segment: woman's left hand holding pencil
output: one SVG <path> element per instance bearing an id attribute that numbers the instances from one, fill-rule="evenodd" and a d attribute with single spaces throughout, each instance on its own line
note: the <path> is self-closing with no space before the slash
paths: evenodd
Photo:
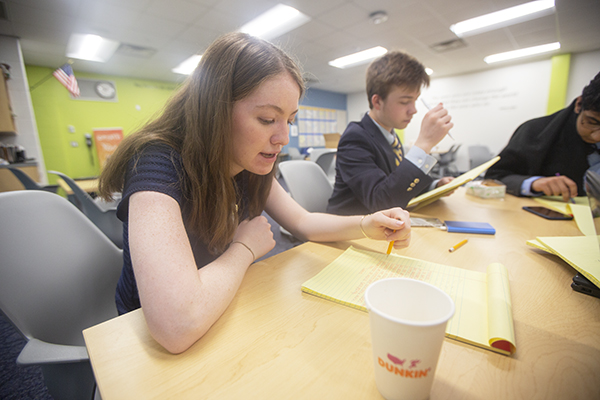
<path id="1" fill-rule="evenodd" d="M 410 243 L 411 229 L 410 220 L 410 216 L 408 212 L 398 207 L 396 207 L 365 216 L 361 221 L 361 227 L 365 236 L 372 239 L 379 240 L 386 240 L 393 244 L 389 245 L 396 249 L 406 248 Z"/>

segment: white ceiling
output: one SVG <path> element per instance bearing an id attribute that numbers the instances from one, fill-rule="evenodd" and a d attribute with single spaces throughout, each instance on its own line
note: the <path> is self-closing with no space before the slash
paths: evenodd
<path id="1" fill-rule="evenodd" d="M 574 53 L 600 49 L 600 0 L 556 0 L 556 10 L 554 14 L 487 33 L 465 38 L 466 47 L 439 53 L 429 46 L 457 38 L 448 28 L 456 22 L 523 3 L 529 0 L 6 0 L 1 0 L 8 11 L 8 20 L 0 20 L 0 34 L 19 37 L 26 64 L 56 68 L 66 62 L 65 51 L 70 33 L 91 33 L 132 45 L 152 48 L 156 51 L 148 58 L 117 53 L 106 63 L 75 60 L 73 70 L 95 73 L 164 81 L 181 81 L 183 76 L 170 72 L 172 68 L 195 53 L 201 54 L 214 39 L 223 33 L 235 30 L 251 19 L 278 3 L 290 5 L 312 18 L 310 22 L 287 34 L 273 40 L 294 55 L 305 69 L 310 87 L 344 93 L 363 91 L 366 65 L 342 70 L 328 66 L 327 62 L 341 56 L 378 45 L 388 48 L 405 50 L 434 70 L 434 78 L 477 71 L 495 67 L 484 63 L 483 58 L 490 54 L 559 41 L 562 46 L 560 53 Z M 386 11 L 389 17 L 386 23 L 375 25 L 370 21 L 369 14 L 381 10 Z M 529 60 L 547 59 L 552 55 L 544 55 Z"/>

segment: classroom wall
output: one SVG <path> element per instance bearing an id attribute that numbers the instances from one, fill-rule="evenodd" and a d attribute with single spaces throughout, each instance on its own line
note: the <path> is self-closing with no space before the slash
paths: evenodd
<path id="1" fill-rule="evenodd" d="M 453 77 L 436 79 L 422 95 L 432 107 L 441 101 L 453 117 L 454 127 L 451 131 L 454 140 L 447 136 L 438 145 L 436 150 L 445 151 L 455 143 L 461 143 L 462 146 L 457 154 L 456 165 L 461 172 L 469 169 L 468 145 L 487 145 L 494 154 L 499 153 L 517 127 L 528 119 L 546 114 L 551 68 L 551 60 L 546 60 Z M 417 139 L 420 129 L 420 123 L 427 110 L 423 104 L 418 101 L 417 106 L 418 112 L 413 118 L 413 122 L 405 130 L 405 141 L 409 146 Z"/>
<path id="2" fill-rule="evenodd" d="M 65 88 L 55 79 L 49 76 L 54 70 L 46 67 L 30 66 L 25 67 L 32 87 L 42 82 L 30 92 L 39 132 L 39 138 L 47 170 L 57 170 L 75 178 L 95 176 L 100 172 L 96 148 L 88 149 L 85 144 L 85 134 L 93 134 L 93 129 L 121 127 L 125 136 L 133 132 L 160 111 L 178 85 L 174 83 L 138 80 L 138 79 L 80 73 L 74 64 L 75 76 L 79 79 L 84 78 L 115 81 L 117 89 L 117 102 L 94 101 L 73 99 Z M 336 109 L 343 112 L 344 118 L 339 124 L 341 132 L 348 122 L 345 117 L 346 95 L 315 89 L 308 89 L 301 101 L 301 105 Z M 298 147 L 298 137 L 290 137 L 290 145 Z M 56 181 L 56 175 L 48 174 L 48 181 L 53 185 Z"/>
<path id="3" fill-rule="evenodd" d="M 338 128 L 341 134 L 342 133 L 348 121 L 346 114 L 347 98 L 346 94 L 339 93 L 312 88 L 308 88 L 302 99 L 300 101 L 300 105 L 312 107 L 318 107 L 338 110 Z M 288 147 L 293 147 L 300 148 L 298 136 L 290 135 L 290 140 L 287 146 L 284 147 L 284 153 Z"/>
<path id="4" fill-rule="evenodd" d="M 339 93 L 312 88 L 308 88 L 305 94 L 299 104 L 306 106 L 327 108 L 339 110 L 346 110 L 347 104 L 347 94 Z"/>
<path id="5" fill-rule="evenodd" d="M 360 121 L 363 117 L 365 113 L 369 111 L 369 106 L 366 91 L 354 93 L 347 95 L 347 105 L 348 121 Z"/>
<path id="6" fill-rule="evenodd" d="M 595 51 L 582 53 L 572 54 L 569 73 L 569 84 L 567 90 L 567 94 L 566 103 L 568 104 L 578 96 L 581 94 L 582 90 L 596 74 L 600 73 L 600 49 Z"/>
<path id="7" fill-rule="evenodd" d="M 73 100 L 66 89 L 54 78 L 49 79 L 33 90 L 30 94 L 36 121 L 31 120 L 29 130 L 36 128 L 40 135 L 31 133 L 20 138 L 35 141 L 39 136 L 40 150 L 38 160 L 50 170 L 58 170 L 76 178 L 97 175 L 99 171 L 95 147 L 90 154 L 85 144 L 84 135 L 97 128 L 122 127 L 126 136 L 158 112 L 178 85 L 171 83 L 78 73 L 75 66 L 76 77 L 113 80 L 117 85 L 118 103 Z M 455 124 L 452 134 L 462 146 L 457 161 L 460 171 L 468 168 L 467 145 L 486 144 L 495 154 L 502 149 L 518 125 L 526 120 L 545 113 L 551 64 L 549 60 L 523 64 L 476 73 L 447 78 L 432 79 L 432 83 L 426 94 L 429 102 L 443 101 L 451 111 Z M 359 120 L 369 108 L 365 93 L 342 94 L 315 89 L 309 89 L 300 104 L 308 106 L 332 108 L 347 112 L 347 122 Z M 570 102 L 599 70 L 600 62 L 600 50 L 572 55 L 566 103 Z M 27 65 L 25 78 L 31 88 L 49 75 L 54 69 Z M 418 104 L 419 112 L 405 131 L 405 143 L 409 145 L 416 139 L 425 110 Z M 448 138 L 439 144 L 439 150 L 443 151 L 454 143 Z M 297 146 L 298 137 L 290 137 L 290 146 Z M 54 175 L 48 175 L 49 183 L 55 183 Z M 69 132 L 69 126 L 74 127 L 74 132 Z M 29 151 L 29 155 L 35 156 L 35 151 Z M 34 150 L 35 144 L 29 146 Z"/>
<path id="8" fill-rule="evenodd" d="M 35 66 L 25 66 L 31 87 L 47 79 L 30 92 L 39 134 L 39 138 L 47 170 L 57 170 L 75 178 L 97 176 L 100 172 L 95 145 L 91 150 L 85 144 L 85 134 L 93 134 L 93 128 L 122 128 L 125 136 L 132 133 L 160 110 L 178 85 L 174 83 L 153 81 L 102 75 L 79 73 L 74 65 L 75 77 L 80 78 L 100 79 L 114 81 L 117 89 L 118 102 L 93 101 L 72 99 L 68 91 L 53 77 L 48 78 L 54 69 Z M 57 180 L 54 174 L 48 174 L 48 181 L 53 184 Z"/>
<path id="9" fill-rule="evenodd" d="M 16 128 L 17 134 L 13 136 L 4 134 L 0 135 L 0 141 L 7 144 L 21 145 L 26 149 L 26 158 L 35 158 L 38 162 L 39 175 L 41 178 L 41 184 L 45 185 L 47 182 L 45 177 L 44 160 L 42 151 L 38 137 L 38 132 L 34 116 L 34 112 L 30 96 L 28 78 L 25 69 L 19 40 L 18 38 L 0 35 L 0 63 L 4 63 L 10 66 L 10 78 L 7 82 L 7 86 Z"/>
<path id="10" fill-rule="evenodd" d="M 436 104 L 441 101 L 448 109 L 453 117 L 454 127 L 451 131 L 454 141 L 448 137 L 441 141 L 436 150 L 447 151 L 455 142 L 463 145 L 457 154 L 457 166 L 461 172 L 469 169 L 468 152 L 468 145 L 487 145 L 494 154 L 500 153 L 517 127 L 526 120 L 545 115 L 547 105 L 552 64 L 550 60 L 545 60 L 498 68 L 486 71 L 445 78 L 432 78 L 430 87 L 423 91 L 423 97 L 431 104 Z M 600 50 L 571 55 L 569 82 L 565 103 L 569 104 L 600 69 Z M 358 120 L 368 109 L 368 102 L 365 92 L 348 94 L 348 111 L 349 121 Z M 413 121 L 405 130 L 405 143 L 409 146 L 414 143 L 420 130 L 421 122 L 426 110 L 422 103 L 418 101 L 417 106 L 418 113 L 413 117 Z"/>

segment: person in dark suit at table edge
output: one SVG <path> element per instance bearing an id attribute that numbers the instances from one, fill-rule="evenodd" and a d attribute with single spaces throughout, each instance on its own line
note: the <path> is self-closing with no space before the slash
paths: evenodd
<path id="1" fill-rule="evenodd" d="M 562 196 L 566 202 L 570 198 L 585 194 L 584 181 L 585 172 L 590 168 L 597 173 L 600 172 L 600 156 L 599 152 L 600 132 L 600 73 L 599 72 L 582 91 L 582 95 L 577 97 L 569 106 L 551 115 L 530 120 L 524 123 L 515 131 L 508 144 L 499 154 L 501 159 L 488 170 L 485 177 L 502 181 L 507 187 L 507 192 L 516 196 L 532 196 L 547 195 Z"/>
<path id="2" fill-rule="evenodd" d="M 436 181 L 428 174 L 438 161 L 428 153 L 441 141 L 452 127 L 451 116 L 441 103 L 432 108 L 423 119 L 419 135 L 407 155 L 394 129 L 405 129 L 417 111 L 415 104 L 420 95 L 421 88 L 428 86 L 430 81 L 423 65 L 413 57 L 400 51 L 394 51 L 386 54 L 372 62 L 367 71 L 366 82 L 370 111 L 358 122 L 351 122 L 341 137 L 338 147 L 334 190 L 328 204 L 327 212 L 342 215 L 362 214 L 393 206 L 405 207 L 411 199 L 426 191 L 450 182 L 454 178 L 446 177 Z"/>

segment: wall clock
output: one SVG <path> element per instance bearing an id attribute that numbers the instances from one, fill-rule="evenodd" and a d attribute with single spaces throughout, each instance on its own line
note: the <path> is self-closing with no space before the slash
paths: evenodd
<path id="1" fill-rule="evenodd" d="M 97 82 L 95 85 L 95 90 L 97 94 L 101 97 L 105 99 L 111 99 L 115 97 L 116 93 L 116 89 L 113 83 L 104 81 L 100 81 L 102 82 Z"/>

